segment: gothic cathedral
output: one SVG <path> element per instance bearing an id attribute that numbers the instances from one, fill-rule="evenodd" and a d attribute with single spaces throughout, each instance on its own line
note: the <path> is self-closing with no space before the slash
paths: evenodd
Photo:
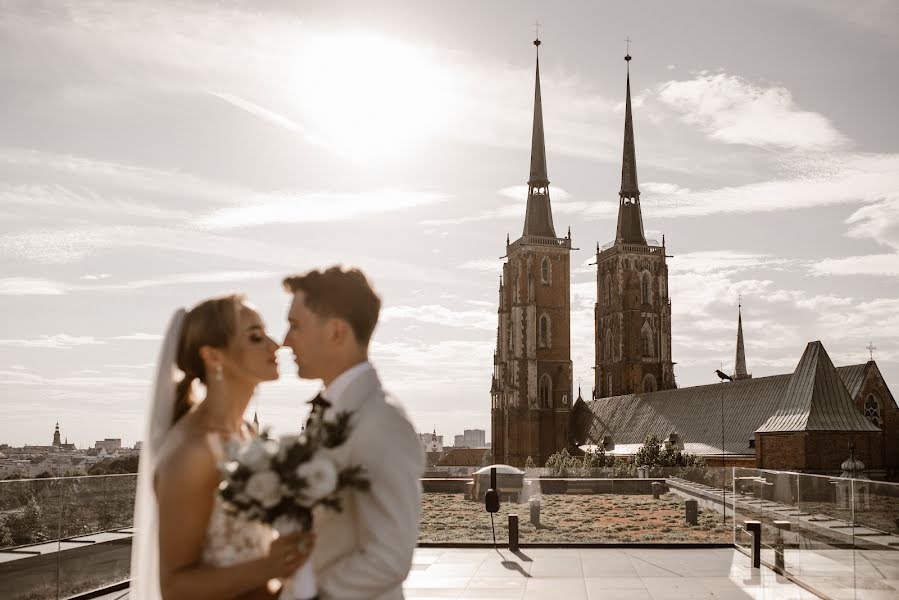
<path id="1" fill-rule="evenodd" d="M 498 326 L 492 386 L 492 434 L 494 462 L 522 466 L 529 457 L 538 465 L 543 465 L 551 454 L 569 445 L 568 437 L 572 394 L 572 365 L 570 353 L 570 265 L 571 237 L 558 237 L 553 225 L 545 151 L 538 55 L 537 61 L 530 172 L 524 229 L 521 237 L 507 245 L 499 291 Z M 539 49 L 540 40 L 533 42 Z"/>
<path id="2" fill-rule="evenodd" d="M 664 238 L 661 246 L 648 243 L 644 234 L 637 177 L 629 76 L 630 54 L 624 58 L 628 63 L 622 172 L 616 237 L 614 241 L 602 248 L 597 247 L 597 302 L 595 306 L 595 397 L 606 397 L 676 388 L 671 357 L 671 314 Z"/>

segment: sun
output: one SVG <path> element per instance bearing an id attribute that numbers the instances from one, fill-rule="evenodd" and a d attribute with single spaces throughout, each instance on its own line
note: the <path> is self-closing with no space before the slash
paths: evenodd
<path id="1" fill-rule="evenodd" d="M 450 70 L 437 62 L 430 51 L 378 35 L 362 33 L 339 33 L 308 38 L 303 49 L 303 61 L 294 86 L 304 117 L 304 126 L 311 137 L 337 153 L 359 161 L 375 161 L 407 154 L 424 140 L 438 135 L 448 127 L 454 110 L 452 77 Z"/>

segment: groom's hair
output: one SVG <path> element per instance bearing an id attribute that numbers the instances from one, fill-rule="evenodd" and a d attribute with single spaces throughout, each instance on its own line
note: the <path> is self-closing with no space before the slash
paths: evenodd
<path id="1" fill-rule="evenodd" d="M 377 323 L 381 301 L 363 273 L 359 269 L 353 268 L 346 269 L 340 266 L 334 266 L 323 271 L 313 270 L 302 275 L 287 276 L 283 281 L 284 288 L 291 293 L 303 292 L 306 307 L 319 316 L 342 318 L 348 322 L 360 344 L 367 346 Z"/>

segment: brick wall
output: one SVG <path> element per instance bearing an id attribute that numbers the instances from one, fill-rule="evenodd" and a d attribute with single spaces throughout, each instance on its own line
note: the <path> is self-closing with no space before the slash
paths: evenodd
<path id="1" fill-rule="evenodd" d="M 756 433 L 756 455 L 759 468 L 785 470 L 803 470 L 806 464 L 804 436 L 804 432 L 787 432 L 785 433 Z"/>
<path id="2" fill-rule="evenodd" d="M 869 364 L 868 373 L 859 393 L 855 399 L 856 406 L 861 413 L 865 414 L 865 402 L 872 393 L 876 396 L 880 403 L 881 427 L 883 431 L 883 442 L 881 452 L 881 461 L 885 469 L 899 475 L 899 410 L 888 389 L 886 383 L 875 364 Z"/>
<path id="3" fill-rule="evenodd" d="M 756 433 L 756 454 L 759 468 L 792 471 L 815 472 L 838 474 L 842 463 L 849 457 L 849 442 L 855 443 L 855 456 L 865 464 L 866 469 L 883 469 L 882 434 L 878 432 L 816 432 Z"/>

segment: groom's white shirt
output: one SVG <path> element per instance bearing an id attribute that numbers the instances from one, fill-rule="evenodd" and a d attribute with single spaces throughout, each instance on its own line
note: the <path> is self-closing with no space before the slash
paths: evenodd
<path id="1" fill-rule="evenodd" d="M 365 492 L 350 491 L 344 495 L 343 513 L 317 509 L 315 516 L 316 544 L 313 559 L 322 600 L 341 599 L 394 600 L 403 598 L 402 584 L 408 573 L 417 541 L 421 507 L 421 477 L 424 470 L 424 454 L 414 430 L 405 413 L 392 397 L 384 392 L 377 374 L 369 362 L 362 362 L 342 373 L 321 394 L 332 403 L 331 415 L 344 411 L 353 411 L 352 429 L 348 442 L 334 452 L 341 466 L 362 465 L 372 488 Z"/>

